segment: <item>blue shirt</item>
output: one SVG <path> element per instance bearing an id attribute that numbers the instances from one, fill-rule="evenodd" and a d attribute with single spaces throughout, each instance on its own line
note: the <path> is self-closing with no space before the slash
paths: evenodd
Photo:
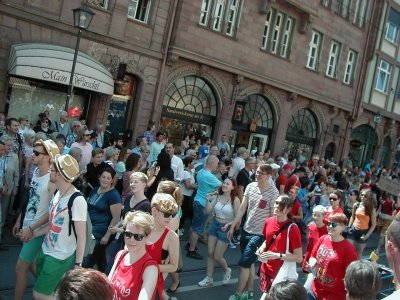
<path id="1" fill-rule="evenodd" d="M 198 172 L 197 176 L 198 188 L 194 201 L 195 201 L 199 202 L 202 206 L 206 207 L 206 195 L 209 193 L 214 191 L 222 184 L 220 180 L 213 174 L 208 170 L 207 169 L 203 169 Z"/>
<path id="2" fill-rule="evenodd" d="M 209 152 L 209 148 L 206 146 L 202 145 L 198 148 L 199 158 L 204 158 L 208 156 Z"/>

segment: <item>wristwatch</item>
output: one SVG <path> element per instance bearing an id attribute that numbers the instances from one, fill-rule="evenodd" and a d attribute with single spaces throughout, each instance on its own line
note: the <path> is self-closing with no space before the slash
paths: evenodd
<path id="1" fill-rule="evenodd" d="M 282 261 L 282 253 L 280 253 L 280 258 Z"/>

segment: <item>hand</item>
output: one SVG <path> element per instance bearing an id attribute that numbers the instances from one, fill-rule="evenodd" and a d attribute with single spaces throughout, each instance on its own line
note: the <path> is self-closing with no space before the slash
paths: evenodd
<path id="1" fill-rule="evenodd" d="M 124 230 L 121 225 L 120 227 L 118 223 L 117 225 L 108 228 L 109 232 L 111 232 L 111 234 L 122 233 Z"/>
<path id="2" fill-rule="evenodd" d="M 363 235 L 359 238 L 363 241 L 365 241 L 369 238 L 368 237 L 367 235 Z"/>
<path id="3" fill-rule="evenodd" d="M 100 244 L 102 245 L 106 245 L 108 242 L 109 241 L 109 237 L 107 236 L 102 236 L 104 237 L 100 240 Z"/>
<path id="4" fill-rule="evenodd" d="M 269 260 L 280 259 L 280 253 L 272 252 L 273 251 L 268 251 L 264 253 L 266 254 L 265 257 Z"/>
<path id="5" fill-rule="evenodd" d="M 26 242 L 32 239 L 33 235 L 33 233 L 30 229 L 29 227 L 27 228 L 21 229 L 18 234 L 19 237 L 22 242 Z"/>
<path id="6" fill-rule="evenodd" d="M 230 240 L 232 239 L 234 230 L 233 226 L 231 226 L 227 234 L 227 239 Z"/>
<path id="7" fill-rule="evenodd" d="M 19 232 L 20 222 L 18 222 L 18 219 L 17 221 L 13 227 L 12 229 L 12 233 L 15 238 L 19 238 Z"/>
<path id="8" fill-rule="evenodd" d="M 2 195 L 7 195 L 8 189 L 6 185 L 4 185 L 1 192 Z"/>
<path id="9" fill-rule="evenodd" d="M 154 175 L 157 176 L 160 171 L 160 167 L 158 166 L 157 166 L 154 172 Z"/>
<path id="10" fill-rule="evenodd" d="M 231 224 L 226 224 L 220 229 L 224 232 L 229 229 L 230 225 Z"/>

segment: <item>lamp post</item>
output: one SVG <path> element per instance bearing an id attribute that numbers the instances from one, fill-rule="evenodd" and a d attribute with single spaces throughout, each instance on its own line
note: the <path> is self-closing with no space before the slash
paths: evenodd
<path id="1" fill-rule="evenodd" d="M 73 61 L 68 88 L 66 101 L 65 106 L 65 111 L 69 112 L 68 111 L 69 102 L 72 95 L 73 84 L 73 80 L 78 53 L 79 49 L 80 41 L 82 30 L 86 30 L 89 26 L 95 14 L 90 8 L 83 4 L 80 8 L 73 9 L 74 23 L 74 27 L 78 28 L 78 32 L 76 44 Z"/>

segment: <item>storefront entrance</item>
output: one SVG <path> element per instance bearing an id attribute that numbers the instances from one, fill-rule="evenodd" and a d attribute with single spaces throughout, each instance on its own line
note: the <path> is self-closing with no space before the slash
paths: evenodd
<path id="1" fill-rule="evenodd" d="M 260 134 L 252 133 L 250 136 L 248 147 L 247 147 L 249 151 L 255 150 L 256 151 L 264 151 L 268 143 L 268 137 L 269 136 Z"/>
<path id="2" fill-rule="evenodd" d="M 195 76 L 186 76 L 176 80 L 168 87 L 164 97 L 161 121 L 160 122 L 160 130 L 167 132 L 169 139 L 174 145 L 177 153 L 181 151 L 180 146 L 182 141 L 186 135 L 195 134 L 196 140 L 202 137 L 211 137 L 217 114 L 217 99 L 211 85 L 202 78 Z"/>
<path id="3" fill-rule="evenodd" d="M 377 142 L 377 136 L 374 129 L 368 124 L 357 126 L 352 132 L 350 146 L 351 144 L 350 153 L 353 158 L 353 165 L 355 166 L 362 167 L 373 158 L 374 153 Z"/>

